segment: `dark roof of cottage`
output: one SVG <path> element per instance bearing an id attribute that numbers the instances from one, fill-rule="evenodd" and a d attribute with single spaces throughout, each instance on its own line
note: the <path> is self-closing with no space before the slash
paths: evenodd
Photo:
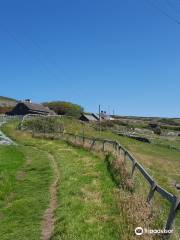
<path id="1" fill-rule="evenodd" d="M 92 113 L 93 116 L 98 120 L 99 120 L 99 115 L 94 113 Z"/>
<path id="2" fill-rule="evenodd" d="M 55 112 L 49 109 L 49 108 L 44 106 L 41 104 L 34 103 L 28 102 L 18 102 L 24 104 L 29 110 L 41 112 L 53 113 Z"/>
<path id="3" fill-rule="evenodd" d="M 97 121 L 97 119 L 91 114 L 82 113 L 82 117 L 83 115 L 87 120 L 92 121 Z"/>

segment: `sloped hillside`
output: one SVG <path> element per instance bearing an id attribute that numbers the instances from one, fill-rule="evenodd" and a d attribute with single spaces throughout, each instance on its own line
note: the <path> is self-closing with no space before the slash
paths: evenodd
<path id="1" fill-rule="evenodd" d="M 17 100 L 11 98 L 0 96 L 0 107 L 5 107 L 14 106 L 17 102 Z"/>
<path id="2" fill-rule="evenodd" d="M 2 96 L 0 96 L 0 114 L 4 114 L 12 110 L 12 108 L 16 105 L 17 101 L 17 100 L 10 98 Z"/>

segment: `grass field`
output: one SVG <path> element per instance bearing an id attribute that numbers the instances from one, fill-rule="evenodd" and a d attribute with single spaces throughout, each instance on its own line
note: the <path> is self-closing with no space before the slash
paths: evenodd
<path id="1" fill-rule="evenodd" d="M 32 138 L 27 132 L 15 131 L 15 123 L 10 123 L 3 127 L 5 132 L 20 144 L 18 147 L 2 147 L 2 152 L 6 148 L 11 156 L 11 148 L 23 157 L 18 157 L 19 162 L 16 168 L 12 166 L 13 177 L 9 180 L 10 185 L 14 186 L 14 190 L 8 187 L 4 187 L 9 190 L 5 190 L 7 196 L 11 195 L 11 192 L 18 192 L 15 196 L 14 200 L 23 198 L 17 190 L 15 186 L 20 187 L 21 191 L 25 188 L 32 188 L 32 182 L 28 181 L 27 185 L 23 185 L 26 181 L 26 177 L 19 182 L 17 177 L 20 171 L 27 171 L 26 168 L 28 156 L 35 162 L 40 160 L 41 168 L 44 160 L 47 167 L 38 174 L 35 172 L 42 181 L 45 176 L 46 182 L 40 183 L 41 189 L 35 184 L 34 189 L 34 193 L 41 198 L 36 216 L 32 215 L 32 219 L 28 219 L 26 225 L 20 239 L 39 239 L 41 232 L 41 228 L 43 213 L 47 207 L 49 194 L 48 189 L 52 180 L 52 170 L 48 153 L 52 154 L 57 163 L 60 174 L 60 183 L 58 189 L 58 206 L 56 213 L 55 230 L 52 239 L 114 239 L 137 239 L 134 235 L 134 229 L 136 226 L 153 227 L 163 227 L 162 217 L 166 216 L 167 212 L 166 210 L 162 216 L 158 215 L 161 202 L 157 201 L 153 213 L 155 220 L 150 217 L 151 212 L 145 203 L 144 189 L 140 188 L 138 184 L 134 195 L 117 188 L 112 180 L 104 161 L 101 157 L 80 148 L 75 148 L 65 143 L 58 141 L 45 140 Z M 86 134 L 90 136 L 98 136 L 117 140 L 122 143 L 136 155 L 138 159 L 155 177 L 162 184 L 171 182 L 176 172 L 178 181 L 179 154 L 177 151 L 163 148 L 156 145 L 151 145 L 138 142 L 128 138 L 120 137 L 110 132 L 102 132 L 101 135 L 87 124 L 84 128 Z M 14 226 L 14 214 L 12 220 L 11 216 L 7 221 L 9 227 L 3 235 L 3 239 L 14 239 L 14 234 L 12 238 L 8 231 L 15 232 L 21 231 L 21 225 Z M 65 129 L 71 132 L 82 133 L 82 125 L 67 119 L 62 121 L 64 121 Z M 175 164 L 175 169 L 170 173 L 166 167 L 162 167 L 164 162 L 168 164 Z M 2 212 L 6 211 L 6 198 L 4 198 L 0 211 L 1 215 L 10 216 Z M 16 215 L 18 222 L 23 217 L 23 222 L 26 222 L 27 215 L 21 212 L 22 216 Z M 176 222 L 177 234 L 171 239 L 178 239 L 178 227 L 180 224 L 179 219 Z M 32 228 L 35 229 L 28 238 L 25 237 Z M 134 179 L 142 183 L 138 175 Z M 46 197 L 42 198 L 41 190 Z M 40 149 L 40 151 L 35 151 L 34 147 Z M 174 191 L 169 183 L 169 189 Z M 30 190 L 28 195 L 34 195 Z M 36 229 L 31 223 L 36 223 Z M 25 203 L 28 212 L 29 206 Z M 144 237 L 143 239 L 151 239 L 148 235 L 148 238 Z M 166 176 L 163 174 L 166 169 Z M 156 167 L 160 167 L 159 172 Z M 40 157 L 43 153 L 43 159 Z M 2 169 L 5 169 L 3 165 Z"/>
<path id="2" fill-rule="evenodd" d="M 102 131 L 101 133 L 94 128 L 89 124 L 82 124 L 77 121 L 76 122 L 65 118 L 61 120 L 64 124 L 66 132 L 72 132 L 78 134 L 83 134 L 83 128 L 86 136 L 105 138 L 109 139 L 116 140 L 127 148 L 146 169 L 155 180 L 159 184 L 167 190 L 177 196 L 180 196 L 180 192 L 174 187 L 174 183 L 176 182 L 180 183 L 180 151 L 172 149 L 168 147 L 170 141 L 159 137 L 151 144 L 141 142 L 125 137 L 119 136 L 115 134 L 110 131 Z M 166 218 L 170 206 L 167 201 L 160 198 L 156 193 L 154 202 L 158 209 L 162 208 L 161 212 L 156 220 L 155 226 L 159 226 L 164 227 Z M 147 195 L 148 193 L 148 188 L 140 174 L 135 173 L 135 181 L 136 187 L 135 191 L 143 193 Z M 176 239 L 180 239 L 180 212 L 176 218 L 175 229 L 176 227 L 177 236 L 173 237 Z M 179 146 L 179 142 L 175 139 L 172 143 Z"/>
<path id="3" fill-rule="evenodd" d="M 24 146 L 0 146 L 0 239 L 5 240 L 18 239 L 16 240 L 34 239 L 32 240 L 40 239 L 41 229 L 41 219 L 46 207 L 47 207 L 49 195 L 48 188 L 52 174 L 49 161 L 45 153 L 41 153 L 33 148 Z"/>
<path id="4" fill-rule="evenodd" d="M 48 189 L 52 180 L 52 172 L 51 165 L 48 158 L 48 154 L 53 155 L 58 165 L 58 170 L 60 174 L 60 181 L 57 194 L 58 198 L 57 209 L 55 213 L 56 220 L 54 233 L 51 239 L 56 239 L 73 240 L 78 239 L 82 240 L 91 239 L 123 239 L 134 239 L 134 228 L 139 221 L 145 222 L 145 217 L 137 218 L 127 214 L 126 207 L 122 208 L 121 203 L 123 204 L 130 199 L 131 195 L 118 189 L 112 180 L 105 163 L 103 159 L 87 151 L 80 148 L 75 148 L 65 143 L 58 141 L 42 140 L 33 138 L 27 133 L 14 130 L 15 125 L 11 123 L 3 127 L 5 132 L 18 142 L 18 146 L 1 146 L 1 162 L 2 176 L 1 181 L 4 188 L 0 207 L 1 221 L 0 227 L 2 240 L 21 239 L 40 239 L 44 212 L 48 205 L 49 197 Z M 127 208 L 132 208 L 128 203 Z"/>
<path id="5" fill-rule="evenodd" d="M 174 181 L 180 182 L 180 151 L 168 148 L 167 145 L 169 145 L 169 141 L 164 139 L 156 140 L 153 144 L 149 144 L 141 142 L 125 137 L 119 136 L 115 134 L 110 131 L 103 131 L 100 133 L 91 126 L 92 125 L 87 124 L 83 125 L 77 121 L 73 121 L 70 119 L 65 119 L 65 118 L 61 120 L 64 124 L 66 132 L 72 132 L 78 134 L 83 134 L 83 129 L 84 127 L 84 132 L 86 136 L 105 138 L 109 139 L 116 140 L 126 147 L 126 148 L 132 152 L 139 162 L 143 164 L 149 172 L 154 177 L 157 182 L 168 190 L 175 194 L 179 194 L 173 185 Z"/>
<path id="6" fill-rule="evenodd" d="M 180 195 L 179 191 L 174 187 L 174 182 L 180 182 L 180 171 L 179 173 L 180 165 L 180 151 L 172 149 L 166 146 L 169 145 L 169 140 L 157 138 L 152 144 L 143 143 L 126 137 L 119 136 L 115 134 L 110 131 L 103 131 L 100 133 L 90 124 L 83 124 L 78 121 L 66 118 L 61 119 L 61 121 L 64 125 L 65 131 L 88 136 L 93 137 L 107 138 L 108 139 L 116 140 L 122 144 L 133 153 L 133 154 L 137 159 L 147 170 L 153 177 L 156 181 L 160 185 L 170 192 L 178 196 Z M 165 224 L 168 213 L 170 206 L 167 201 L 162 199 L 158 194 L 155 194 L 154 204 L 155 208 L 154 212 L 158 210 L 156 209 L 161 209 L 161 213 L 157 214 L 156 219 L 155 226 L 161 226 L 162 229 Z M 136 186 L 135 191 L 143 194 L 143 196 L 147 196 L 149 188 L 140 174 L 135 173 L 135 184 Z M 178 236 L 180 234 L 180 214 L 177 215 L 175 227 Z M 174 239 L 180 239 L 177 235 Z M 177 143 L 175 140 L 175 144 Z"/>

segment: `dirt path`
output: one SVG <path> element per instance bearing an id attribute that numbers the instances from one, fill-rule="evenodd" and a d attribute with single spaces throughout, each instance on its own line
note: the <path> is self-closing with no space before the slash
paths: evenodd
<path id="1" fill-rule="evenodd" d="M 49 153 L 48 154 L 49 158 L 52 164 L 52 166 L 54 174 L 54 179 L 49 189 L 50 195 L 50 199 L 49 206 L 46 210 L 43 217 L 42 227 L 41 240 L 49 240 L 51 237 L 54 230 L 54 225 L 55 221 L 54 212 L 57 207 L 57 186 L 59 181 L 59 177 L 60 177 L 57 164 L 55 159 L 53 155 Z"/>

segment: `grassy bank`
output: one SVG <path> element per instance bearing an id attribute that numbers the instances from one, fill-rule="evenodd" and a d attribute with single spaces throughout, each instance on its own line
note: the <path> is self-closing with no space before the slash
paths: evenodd
<path id="1" fill-rule="evenodd" d="M 141 142 L 125 137 L 119 136 L 115 134 L 110 131 L 102 131 L 101 133 L 94 127 L 89 124 L 82 124 L 78 121 L 73 120 L 65 118 L 60 121 L 64 124 L 65 131 L 83 135 L 83 127 L 84 129 L 84 135 L 92 137 L 98 137 L 108 139 L 116 140 L 126 147 L 129 151 L 130 150 L 140 163 L 142 163 L 148 171 L 155 179 L 158 183 L 171 192 L 175 194 L 179 194 L 173 185 L 174 181 L 180 182 L 180 151 L 166 147 L 164 146 L 169 145 L 169 141 L 161 139 L 162 140 L 156 140 L 154 144 L 149 144 Z M 162 145 L 158 145 L 159 142 Z M 178 146 L 176 142 L 174 143 Z"/>
<path id="2" fill-rule="evenodd" d="M 180 176 L 179 172 L 180 166 L 180 152 L 176 150 L 168 148 L 164 146 L 167 141 L 162 139 L 160 140 L 163 146 L 157 144 L 158 140 L 152 144 L 143 143 L 126 137 L 122 137 L 115 134 L 110 131 L 102 131 L 101 133 L 97 130 L 96 126 L 92 126 L 91 124 L 83 124 L 78 121 L 67 118 L 63 118 L 58 121 L 63 125 L 66 132 L 69 132 L 94 137 L 106 138 L 119 141 L 122 144 L 127 148 L 135 155 L 137 159 L 147 170 L 154 178 L 157 182 L 159 184 L 170 192 L 178 196 L 179 193 L 174 186 L 174 182 L 180 182 Z M 153 201 L 153 210 L 155 218 L 155 227 L 163 228 L 166 222 L 167 217 L 170 206 L 168 202 L 164 200 L 157 194 L 155 194 L 155 198 Z M 138 194 L 142 194 L 142 196 L 146 197 L 149 191 L 149 187 L 144 180 L 141 175 L 135 172 L 135 187 L 134 191 Z M 176 224 L 175 228 L 178 236 L 180 233 L 180 216 L 178 215 L 176 220 Z M 177 235 L 175 239 L 179 239 Z"/>
<path id="3" fill-rule="evenodd" d="M 85 239 L 120 239 L 124 240 L 137 239 L 134 235 L 134 228 L 140 225 L 145 227 L 153 225 L 150 208 L 146 204 L 143 197 L 140 195 L 133 195 L 130 193 L 117 188 L 116 184 L 112 181 L 111 175 L 107 169 L 106 163 L 103 158 L 80 148 L 76 148 L 60 141 L 55 141 L 31 138 L 31 135 L 26 132 L 16 131 L 14 123 L 10 123 L 4 127 L 4 131 L 15 140 L 24 145 L 38 148 L 53 155 L 56 160 L 60 174 L 60 182 L 58 192 L 58 206 L 56 212 L 55 230 L 52 239 L 55 240 L 62 239 L 66 240 Z M 148 237 L 143 239 L 151 239 L 149 236 Z M 40 218 L 42 218 L 42 214 L 40 214 Z"/>

